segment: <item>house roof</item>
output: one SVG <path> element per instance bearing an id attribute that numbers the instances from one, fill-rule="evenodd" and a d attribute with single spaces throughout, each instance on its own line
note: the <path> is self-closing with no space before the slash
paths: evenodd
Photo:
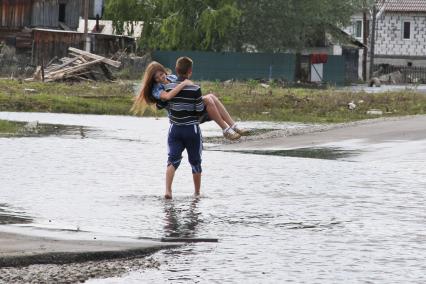
<path id="1" fill-rule="evenodd" d="M 382 1 L 377 1 L 378 3 L 379 9 L 383 7 L 383 5 L 387 5 L 385 7 L 385 11 L 392 12 L 426 12 L 426 0 L 380 0 Z"/>

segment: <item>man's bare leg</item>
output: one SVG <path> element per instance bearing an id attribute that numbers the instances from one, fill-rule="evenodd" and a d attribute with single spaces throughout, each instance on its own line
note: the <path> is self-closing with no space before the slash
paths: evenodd
<path id="1" fill-rule="evenodd" d="M 175 173 L 176 170 L 172 164 L 171 164 L 167 167 L 166 174 L 166 188 L 165 199 L 172 199 L 172 185 Z"/>
<path id="2" fill-rule="evenodd" d="M 201 185 L 201 173 L 195 173 L 197 174 L 193 174 L 194 187 L 195 191 L 195 196 L 199 196 L 200 195 Z"/>
<path id="3" fill-rule="evenodd" d="M 225 121 L 222 117 L 217 107 L 214 99 L 213 96 L 209 95 L 205 95 L 207 96 L 203 96 L 203 101 L 206 106 L 207 111 L 210 118 L 213 120 L 224 130 L 228 128 L 228 126 Z"/>

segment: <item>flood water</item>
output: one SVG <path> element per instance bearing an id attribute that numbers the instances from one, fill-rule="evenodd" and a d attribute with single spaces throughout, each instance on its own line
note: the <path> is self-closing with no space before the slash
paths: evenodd
<path id="1" fill-rule="evenodd" d="M 56 230 L 81 230 L 97 236 L 144 238 L 178 237 L 219 238 L 219 243 L 198 243 L 156 253 L 152 256 L 161 262 L 161 268 L 132 272 L 117 278 L 92 280 L 87 283 L 276 283 L 426 283 L 426 215 L 425 204 L 426 174 L 426 141 L 389 141 L 379 144 L 369 144 L 364 141 L 346 141 L 322 146 L 318 149 L 270 151 L 264 153 L 205 151 L 203 155 L 203 173 L 202 199 L 193 199 L 191 170 L 185 158 L 175 177 L 173 202 L 163 200 L 168 120 L 127 117 L 53 114 L 0 113 L 0 119 L 19 121 L 37 121 L 42 124 L 68 125 L 67 130 L 47 132 L 43 135 L 27 137 L 0 138 L 0 228 L 23 230 L 35 228 L 47 235 Z M 247 123 L 248 127 L 267 128 L 301 127 L 296 124 Z M 206 136 L 219 135 L 212 123 L 201 126 Z"/>

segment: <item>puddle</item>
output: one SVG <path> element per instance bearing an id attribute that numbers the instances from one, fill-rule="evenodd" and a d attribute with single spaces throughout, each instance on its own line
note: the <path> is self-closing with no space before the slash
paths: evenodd
<path id="1" fill-rule="evenodd" d="M 96 131 L 87 127 L 81 126 L 70 125 L 50 124 L 41 124 L 35 121 L 24 124 L 20 122 L 15 122 L 22 127 L 16 132 L 18 133 L 2 135 L 2 137 L 7 138 L 37 137 L 60 136 L 74 136 L 82 139 L 87 138 L 89 132 Z"/>
<path id="2" fill-rule="evenodd" d="M 18 210 L 14 210 L 10 208 L 7 204 L 0 204 L 0 225 L 21 224 L 31 223 L 34 220 L 26 215 L 25 213 Z"/>
<path id="3" fill-rule="evenodd" d="M 350 157 L 359 154 L 359 151 L 350 150 L 346 150 L 339 148 L 299 148 L 301 149 L 281 150 L 249 150 L 227 151 L 222 152 L 229 152 L 247 154 L 261 155 L 272 156 L 293 157 L 302 158 L 319 159 L 328 160 L 336 160 Z"/>
<path id="4" fill-rule="evenodd" d="M 29 225 L 10 225 L 33 232 L 38 227 L 45 234 L 68 238 L 102 236 L 157 239 L 170 237 L 198 239 L 217 238 L 219 243 L 198 243 L 156 253 L 152 256 L 162 264 L 159 268 L 137 271 L 118 278 L 102 279 L 97 283 L 188 283 L 245 283 L 248 279 L 255 283 L 346 283 L 349 278 L 360 283 L 424 283 L 425 229 L 424 190 L 426 186 L 426 141 L 365 145 L 361 143 L 324 145 L 320 148 L 261 151 L 239 151 L 244 154 L 217 151 L 204 151 L 203 158 L 202 198 L 194 201 L 192 176 L 186 153 L 174 181 L 174 199 L 170 202 L 162 200 L 167 156 L 167 133 L 169 126 L 167 119 L 158 119 L 110 116 L 54 114 L 0 113 L 2 119 L 13 121 L 51 123 L 55 125 L 39 132 L 26 139 L 0 139 L 0 205 L 0 224 L 33 222 Z M 221 134 L 215 124 L 202 125 L 204 134 L 217 136 Z M 304 125 L 271 124 L 271 129 L 299 129 Z M 267 123 L 246 123 L 242 127 L 268 129 Z"/>

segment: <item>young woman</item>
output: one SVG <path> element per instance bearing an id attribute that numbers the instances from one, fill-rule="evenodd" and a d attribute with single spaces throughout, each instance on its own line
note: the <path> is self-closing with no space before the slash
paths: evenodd
<path id="1" fill-rule="evenodd" d="M 173 75 L 168 75 L 164 66 L 157 62 L 153 62 L 148 65 L 142 81 L 142 89 L 140 93 L 136 98 L 133 106 L 131 110 L 136 114 L 144 111 L 149 104 L 157 104 L 157 107 L 162 108 L 167 107 L 167 101 L 171 99 L 187 86 L 195 84 L 190 80 L 186 80 L 182 82 L 170 92 L 166 92 L 164 86 L 169 83 L 176 81 L 177 77 Z M 200 118 L 201 123 L 211 120 L 214 120 L 222 129 L 224 137 L 230 140 L 238 140 L 242 135 L 246 135 L 247 131 L 238 127 L 234 120 L 233 120 L 224 106 L 214 94 L 209 94 L 202 97 L 206 108 L 206 115 Z"/>

